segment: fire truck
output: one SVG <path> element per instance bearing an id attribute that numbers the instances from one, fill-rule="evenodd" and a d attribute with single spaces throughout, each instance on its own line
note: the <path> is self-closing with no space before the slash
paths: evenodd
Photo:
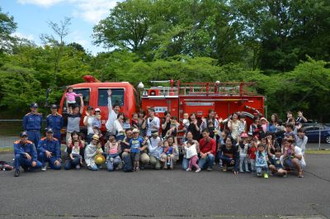
<path id="1" fill-rule="evenodd" d="M 100 108 L 102 119 L 102 130 L 105 131 L 105 124 L 108 118 L 108 97 L 107 90 L 112 89 L 112 103 L 120 104 L 122 110 L 126 117 L 131 118 L 132 114 L 141 110 L 147 111 L 148 108 L 154 108 L 157 116 L 162 118 L 167 110 L 173 116 L 177 117 L 180 122 L 184 113 L 196 113 L 197 117 L 201 118 L 207 116 L 210 109 L 214 110 L 219 118 L 228 118 L 233 112 L 239 112 L 245 115 L 248 123 L 251 123 L 253 118 L 256 114 L 263 115 L 265 110 L 264 105 L 265 98 L 253 92 L 253 83 L 245 82 L 201 82 L 183 83 L 179 81 L 167 80 L 169 81 L 152 81 L 152 84 L 161 84 L 161 86 L 153 86 L 149 88 L 144 88 L 142 81 L 136 88 L 128 82 L 100 82 L 92 76 L 83 76 L 85 82 L 71 85 L 75 93 L 82 94 L 85 108 L 88 106 L 95 108 Z M 65 112 L 65 92 L 60 103 L 60 113 Z"/>

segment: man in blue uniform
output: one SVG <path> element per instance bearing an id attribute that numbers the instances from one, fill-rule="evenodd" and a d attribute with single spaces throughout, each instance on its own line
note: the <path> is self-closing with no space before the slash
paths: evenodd
<path id="1" fill-rule="evenodd" d="M 48 115 L 46 119 L 47 127 L 52 129 L 54 133 L 53 135 L 59 142 L 60 145 L 61 143 L 61 132 L 60 132 L 63 126 L 63 119 L 62 115 L 57 112 L 57 110 L 58 108 L 56 104 L 52 104 L 51 107 L 51 114 Z"/>
<path id="2" fill-rule="evenodd" d="M 36 147 L 38 145 L 40 138 L 40 132 L 42 125 L 42 114 L 38 113 L 38 104 L 36 103 L 32 103 L 30 106 L 31 112 L 26 114 L 23 118 L 23 128 L 26 132 L 27 130 L 28 138 L 28 139 L 34 143 Z"/>
<path id="3" fill-rule="evenodd" d="M 37 159 L 37 153 L 36 149 L 34 145 L 31 141 L 28 140 L 28 133 L 25 131 L 20 134 L 20 140 L 14 142 L 14 146 L 15 162 L 14 161 L 15 169 L 15 177 L 18 177 L 20 174 L 20 169 L 19 171 L 20 165 L 26 171 L 30 169 L 31 168 L 39 168 L 43 165 Z"/>
<path id="4" fill-rule="evenodd" d="M 61 159 L 60 151 L 60 147 L 59 143 L 57 139 L 53 137 L 53 131 L 51 128 L 47 128 L 46 131 L 46 137 L 42 138 L 39 142 L 37 149 L 39 154 L 39 160 L 41 161 L 42 165 L 42 170 L 46 172 L 46 162 L 50 162 L 49 163 L 50 168 L 57 170 L 61 170 L 61 166 L 60 157 Z"/>

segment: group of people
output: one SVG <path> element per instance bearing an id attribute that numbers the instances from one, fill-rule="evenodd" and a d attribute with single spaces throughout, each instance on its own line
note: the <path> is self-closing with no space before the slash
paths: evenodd
<path id="1" fill-rule="evenodd" d="M 217 118 L 215 110 L 210 110 L 206 118 L 199 118 L 193 113 L 189 115 L 185 113 L 181 122 L 167 111 L 162 118 L 157 117 L 153 108 L 148 109 L 148 115 L 142 111 L 133 115 L 131 119 L 126 118 L 118 104 L 112 105 L 111 97 L 112 93 L 109 88 L 108 93 L 108 119 L 105 125 L 107 132 L 103 136 L 100 130 L 102 124 L 100 109 L 88 106 L 85 115 L 82 115 L 84 106 L 81 95 L 75 94 L 69 87 L 67 99 L 67 114 L 62 116 L 58 113 L 56 104 L 51 106 L 51 114 L 46 117 L 47 125 L 45 137 L 41 138 L 42 116 L 38 111 L 38 107 L 36 103 L 31 104 L 31 112 L 25 115 L 23 121 L 24 131 L 20 135 L 20 139 L 14 143 L 15 155 L 15 176 L 20 176 L 20 166 L 25 170 L 40 168 L 45 172 L 48 167 L 57 170 L 61 169 L 63 162 L 65 170 L 74 169 L 79 169 L 83 166 L 90 170 L 96 171 L 102 168 L 112 171 L 121 169 L 125 171 L 138 171 L 148 166 L 157 169 L 173 169 L 176 163 L 181 160 L 183 170 L 199 172 L 203 170 L 211 171 L 216 164 L 225 172 L 230 170 L 235 174 L 246 172 L 255 172 L 257 176 L 268 178 L 269 173 L 286 177 L 288 172 L 293 170 L 297 172 L 298 177 L 303 177 L 303 170 L 306 166 L 304 155 L 308 139 L 300 125 L 308 120 L 299 112 L 296 120 L 291 112 L 287 112 L 287 121 L 282 123 L 276 114 L 271 115 L 270 121 L 260 115 L 255 115 L 252 124 L 247 127 L 246 117 L 238 112 L 231 115 L 225 119 Z M 61 149 L 61 130 L 66 122 L 66 159 L 62 160 Z M 81 119 L 87 131 L 84 135 L 80 129 Z M 80 104 L 75 103 L 76 97 L 81 99 Z"/>

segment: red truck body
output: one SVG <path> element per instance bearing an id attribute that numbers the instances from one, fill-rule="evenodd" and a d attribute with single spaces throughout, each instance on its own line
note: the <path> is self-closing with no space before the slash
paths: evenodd
<path id="1" fill-rule="evenodd" d="M 139 95 L 134 86 L 127 82 L 100 82 L 89 75 L 87 81 L 88 82 L 71 85 L 76 93 L 81 93 L 83 96 L 85 107 L 90 106 L 101 109 L 102 121 L 102 130 L 105 131 L 105 124 L 108 118 L 107 95 L 107 89 L 112 89 L 112 102 L 121 105 L 121 110 L 129 119 L 133 114 L 141 109 L 146 111 L 150 107 L 154 108 L 158 117 L 163 117 L 165 111 L 169 111 L 171 115 L 177 117 L 179 121 L 183 118 L 183 113 L 196 113 L 198 117 L 206 117 L 210 109 L 214 110 L 219 118 L 225 119 L 234 112 L 239 112 L 246 115 L 248 123 L 252 123 L 252 119 L 255 114 L 264 114 L 264 97 L 256 94 L 248 90 L 249 86 L 254 85 L 251 83 L 238 82 L 222 83 L 218 82 L 214 83 L 204 83 L 200 82 L 194 83 L 184 83 L 169 81 L 169 86 L 158 86 L 140 90 Z M 60 112 L 63 112 L 63 107 L 65 107 L 65 94 L 64 92 L 60 105 Z"/>

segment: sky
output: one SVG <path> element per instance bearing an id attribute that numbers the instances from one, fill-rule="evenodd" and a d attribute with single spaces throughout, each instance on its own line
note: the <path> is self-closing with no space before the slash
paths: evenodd
<path id="1" fill-rule="evenodd" d="M 98 47 L 92 44 L 93 39 L 91 35 L 93 34 L 93 26 L 97 24 L 100 20 L 105 18 L 109 15 L 110 9 L 116 6 L 116 3 L 123 0 L 0 0 L 0 5 L 2 12 L 14 17 L 14 21 L 17 23 L 17 27 L 16 31 L 13 35 L 25 38 L 33 41 L 38 45 L 42 45 L 40 38 L 40 34 L 54 34 L 49 26 L 49 21 L 59 23 L 64 20 L 65 17 L 71 17 L 71 25 L 69 26 L 70 34 L 63 40 L 67 43 L 75 42 L 80 44 L 88 51 L 95 55 L 99 52 L 106 50 L 102 47 Z"/>

